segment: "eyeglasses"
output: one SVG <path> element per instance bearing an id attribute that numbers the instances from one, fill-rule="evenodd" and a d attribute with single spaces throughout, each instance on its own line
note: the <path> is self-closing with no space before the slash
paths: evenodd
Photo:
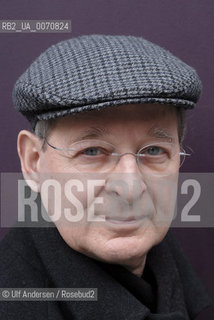
<path id="1" fill-rule="evenodd" d="M 115 146 L 105 141 L 99 140 L 83 140 L 74 143 L 67 148 L 59 148 L 48 142 L 46 138 L 44 139 L 48 146 L 54 149 L 69 160 L 71 165 L 78 171 L 83 172 L 105 172 L 113 170 L 120 160 L 121 157 L 129 154 L 135 156 L 140 171 L 144 171 L 147 168 L 157 173 L 166 171 L 172 162 L 178 157 L 175 156 L 180 156 L 180 166 L 182 165 L 186 156 L 190 156 L 192 154 L 187 153 L 183 150 L 179 150 L 178 146 L 174 143 L 168 142 L 154 142 L 148 145 L 142 146 L 140 150 L 136 153 L 130 152 L 118 153 Z"/>

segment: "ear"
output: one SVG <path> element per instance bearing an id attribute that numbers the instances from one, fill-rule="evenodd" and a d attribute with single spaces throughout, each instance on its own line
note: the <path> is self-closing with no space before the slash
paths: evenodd
<path id="1" fill-rule="evenodd" d="M 39 192 L 39 180 L 40 178 L 39 169 L 40 153 L 42 152 L 41 147 L 41 142 L 37 136 L 30 132 L 26 130 L 21 130 L 18 136 L 17 143 L 17 149 L 21 164 L 21 167 L 23 175 L 27 183 L 33 191 L 38 192 Z"/>

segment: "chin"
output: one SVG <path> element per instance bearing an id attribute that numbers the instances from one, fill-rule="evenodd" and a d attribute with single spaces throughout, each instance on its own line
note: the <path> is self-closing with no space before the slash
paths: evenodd
<path id="1" fill-rule="evenodd" d="M 143 259 L 147 253 L 148 251 L 147 247 L 141 243 L 142 242 L 138 240 L 133 237 L 126 237 L 128 238 L 122 237 L 124 238 L 118 238 L 110 240 L 105 243 L 104 247 L 97 248 L 96 253 L 96 259 L 101 260 L 108 263 L 120 264 L 124 264 L 124 265 L 131 261 L 136 260 Z"/>

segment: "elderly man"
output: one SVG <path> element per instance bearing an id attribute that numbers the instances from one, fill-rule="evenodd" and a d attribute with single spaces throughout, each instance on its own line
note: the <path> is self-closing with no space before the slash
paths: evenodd
<path id="1" fill-rule="evenodd" d="M 198 279 L 169 230 L 175 209 L 178 173 L 182 160 L 186 154 L 182 148 L 185 109 L 193 108 L 200 96 L 201 84 L 197 74 L 193 69 L 164 49 L 142 38 L 127 36 L 88 35 L 63 41 L 51 47 L 38 57 L 18 80 L 14 88 L 13 97 L 16 108 L 31 122 L 34 133 L 22 129 L 18 137 L 18 149 L 23 175 L 32 190 L 39 193 L 45 210 L 51 221 L 51 228 L 27 228 L 13 229 L 1 243 L 1 287 L 52 288 L 97 288 L 97 301 L 84 301 L 0 302 L 1 319 L 88 319 L 177 319 L 195 319 L 196 315 L 209 304 L 209 299 Z M 51 193 L 46 186 L 47 181 L 54 182 L 56 187 L 60 186 L 58 193 Z"/>

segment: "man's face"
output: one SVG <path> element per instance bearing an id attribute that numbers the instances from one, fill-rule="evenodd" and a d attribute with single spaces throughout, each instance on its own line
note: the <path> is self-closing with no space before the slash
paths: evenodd
<path id="1" fill-rule="evenodd" d="M 74 249 L 84 254 L 102 261 L 124 265 L 131 270 L 144 263 L 147 252 L 155 245 L 161 241 L 167 232 L 170 224 L 170 219 L 161 224 L 159 218 L 172 216 L 174 208 L 177 184 L 177 175 L 179 168 L 179 145 L 176 113 L 172 106 L 150 105 L 125 105 L 117 107 L 104 109 L 100 111 L 93 111 L 69 117 L 59 119 L 48 137 L 48 142 L 56 147 L 65 148 L 78 140 L 100 140 L 115 146 L 118 153 L 132 152 L 136 154 L 141 147 L 157 142 L 173 143 L 174 147 L 177 152 L 173 159 L 162 172 L 158 173 L 145 165 L 139 167 L 133 154 L 124 154 L 114 166 L 103 174 L 101 169 L 89 174 L 82 169 L 76 168 L 70 158 L 46 145 L 46 150 L 40 153 L 39 167 L 40 173 L 46 177 L 53 178 L 63 181 L 70 176 L 82 181 L 84 188 L 78 193 L 74 187 L 73 192 L 84 208 L 84 217 L 81 222 L 71 223 L 69 226 L 55 222 L 61 235 L 67 244 Z M 94 197 L 88 201 L 87 180 L 95 177 L 99 180 L 105 178 L 105 183 L 95 188 Z M 94 216 L 99 217 L 105 217 L 105 222 L 89 221 L 86 209 L 94 202 Z M 62 207 L 69 207 L 69 202 L 62 191 Z M 44 203 L 47 198 L 47 194 L 41 190 L 41 197 Z M 95 203 L 98 196 L 103 200 L 102 204 Z M 48 209 L 50 216 L 53 209 L 51 204 Z M 59 178 L 59 173 L 62 173 L 62 178 Z"/>

